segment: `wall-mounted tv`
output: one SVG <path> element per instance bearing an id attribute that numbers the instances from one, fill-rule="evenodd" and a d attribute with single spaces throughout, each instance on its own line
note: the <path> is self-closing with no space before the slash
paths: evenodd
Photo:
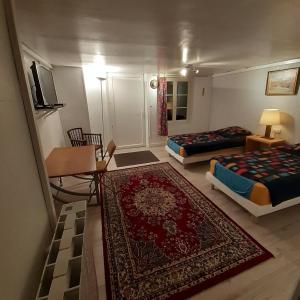
<path id="1" fill-rule="evenodd" d="M 32 95 L 33 93 L 34 104 L 36 108 L 49 107 L 54 107 L 59 105 L 55 88 L 52 72 L 43 66 L 34 61 L 33 62 L 30 68 L 32 73 L 33 80 Z"/>

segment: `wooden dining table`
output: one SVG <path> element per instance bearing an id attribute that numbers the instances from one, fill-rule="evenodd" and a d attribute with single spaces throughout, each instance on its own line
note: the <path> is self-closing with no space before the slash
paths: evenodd
<path id="1" fill-rule="evenodd" d="M 50 181 L 50 186 L 56 190 L 64 193 L 73 195 L 78 196 L 87 196 L 90 198 L 94 195 L 96 196 L 97 204 L 100 204 L 99 182 L 99 178 L 96 165 L 97 161 L 96 158 L 95 145 L 90 145 L 86 146 L 54 148 L 46 159 L 45 163 L 49 179 L 50 178 L 62 178 L 68 176 L 73 176 L 77 177 L 81 179 L 87 179 L 79 176 L 88 175 L 92 176 L 91 181 L 93 178 L 95 185 L 95 189 L 89 193 L 82 193 L 69 190 L 57 185 Z"/>

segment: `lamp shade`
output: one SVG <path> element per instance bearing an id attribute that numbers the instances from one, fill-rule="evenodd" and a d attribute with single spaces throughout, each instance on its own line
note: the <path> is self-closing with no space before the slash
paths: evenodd
<path id="1" fill-rule="evenodd" d="M 260 124 L 263 125 L 279 125 L 280 123 L 280 113 L 279 109 L 264 109 L 264 110 L 261 116 L 260 120 Z"/>

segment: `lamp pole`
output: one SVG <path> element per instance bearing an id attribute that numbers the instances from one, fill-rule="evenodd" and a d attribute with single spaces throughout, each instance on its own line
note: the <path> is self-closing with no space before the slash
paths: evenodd
<path id="1" fill-rule="evenodd" d="M 101 107 L 102 123 L 102 144 L 105 145 L 104 136 L 105 138 L 104 129 L 105 129 L 104 122 L 104 112 L 103 95 L 103 89 L 102 82 L 106 80 L 106 78 L 102 77 L 97 77 L 98 81 L 99 79 L 100 85 L 100 95 Z"/>

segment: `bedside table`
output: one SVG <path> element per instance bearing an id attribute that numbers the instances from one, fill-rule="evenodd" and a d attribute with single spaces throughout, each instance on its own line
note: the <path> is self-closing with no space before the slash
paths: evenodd
<path id="1" fill-rule="evenodd" d="M 250 151 L 261 150 L 259 149 L 263 146 L 268 147 L 276 146 L 284 143 L 286 141 L 283 139 L 276 138 L 270 139 L 256 135 L 251 135 L 246 137 L 246 141 L 245 150 L 246 152 Z"/>

